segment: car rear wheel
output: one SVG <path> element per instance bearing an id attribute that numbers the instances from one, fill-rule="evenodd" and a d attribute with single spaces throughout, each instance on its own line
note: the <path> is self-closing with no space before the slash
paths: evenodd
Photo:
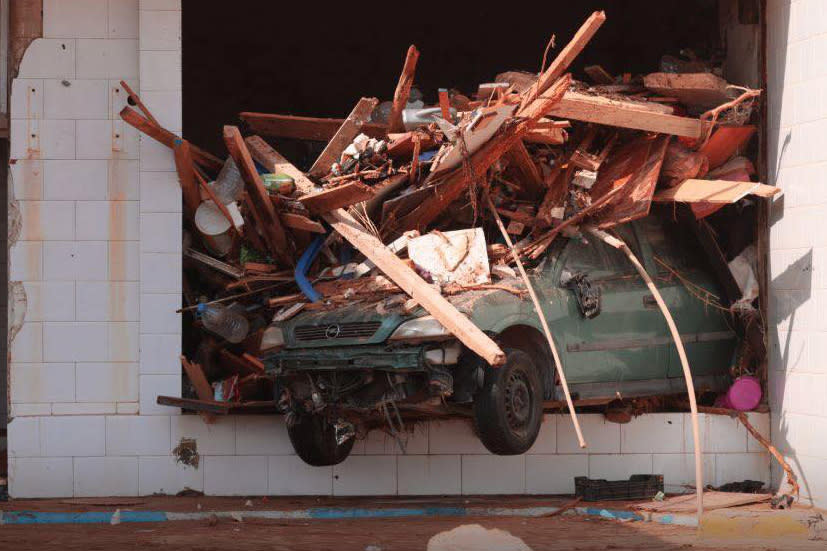
<path id="1" fill-rule="evenodd" d="M 288 426 L 288 435 L 296 453 L 306 463 L 313 466 L 328 466 L 340 463 L 348 457 L 354 445 L 354 438 L 350 437 L 341 444 L 337 444 L 335 427 L 322 416 L 316 415 L 300 415 L 292 426 Z"/>
<path id="2" fill-rule="evenodd" d="M 505 365 L 495 368 L 489 366 L 485 368 L 485 382 L 474 401 L 474 417 L 476 429 L 481 441 L 490 452 L 500 455 L 515 455 L 524 453 L 531 447 L 537 438 L 542 420 L 543 385 L 540 375 L 531 357 L 521 350 L 505 348 L 506 360 Z"/>

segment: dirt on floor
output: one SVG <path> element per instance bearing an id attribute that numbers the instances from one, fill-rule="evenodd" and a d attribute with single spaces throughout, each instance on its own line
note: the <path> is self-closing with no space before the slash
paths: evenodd
<path id="1" fill-rule="evenodd" d="M 364 520 L 297 520 L 285 521 L 247 520 L 240 522 L 222 519 L 216 523 L 205 521 L 107 525 L 0 525 L 0 548 L 18 551 L 39 550 L 140 550 L 172 549 L 183 551 L 305 550 L 310 551 L 341 550 L 424 550 L 433 536 L 461 525 L 475 524 L 507 531 L 520 538 L 533 550 L 578 551 L 613 549 L 618 550 L 634 550 L 689 549 L 702 551 L 747 549 L 770 550 L 783 549 L 824 550 L 824 542 L 761 540 L 738 542 L 700 539 L 694 529 L 640 522 L 620 522 L 593 518 L 564 516 L 548 518 L 481 518 L 459 517 Z"/>

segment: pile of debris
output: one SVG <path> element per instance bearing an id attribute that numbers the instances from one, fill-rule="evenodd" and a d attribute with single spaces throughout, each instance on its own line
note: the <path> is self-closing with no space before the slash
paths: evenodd
<path id="1" fill-rule="evenodd" d="M 743 202 L 747 196 L 771 197 L 778 189 L 755 182 L 754 162 L 742 155 L 755 132 L 757 91 L 731 86 L 703 61 L 664 58 L 660 72 L 641 77 L 613 76 L 597 65 L 585 69 L 591 83 L 577 82 L 566 71 L 606 18 L 597 11 L 541 74 L 504 72 L 469 96 L 455 90 L 439 89 L 437 105 L 425 105 L 413 86 L 419 51 L 410 47 L 392 102 L 362 98 L 345 120 L 250 113 L 240 114 L 251 134 L 245 138 L 236 126 L 223 127 L 228 159 L 222 160 L 163 129 L 133 92 L 121 116 L 126 122 L 173 149 L 182 189 L 185 226 L 185 312 L 188 316 L 184 365 L 195 396 L 221 413 L 244 402 L 246 410 L 273 406 L 272 384 L 258 358 L 264 330 L 271 321 L 284 321 L 304 310 L 332 309 L 358 301 L 376 303 L 378 308 L 424 309 L 467 347 L 493 366 L 504 361 L 503 350 L 444 297 L 481 289 L 497 289 L 534 298 L 523 267 L 536 265 L 556 239 L 612 228 L 649 215 L 652 203 L 688 204 L 694 220 L 706 252 L 724 262 L 721 275 L 741 300 L 741 312 L 754 321 L 756 291 L 734 278 L 706 219 L 724 206 Z M 277 152 L 262 136 L 328 142 L 306 173 Z M 754 266 L 742 258 L 735 267 L 754 281 Z"/>

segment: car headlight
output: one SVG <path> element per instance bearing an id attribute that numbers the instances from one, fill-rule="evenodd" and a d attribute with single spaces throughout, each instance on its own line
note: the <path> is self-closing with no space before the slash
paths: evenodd
<path id="1" fill-rule="evenodd" d="M 432 316 L 428 315 L 405 322 L 398 327 L 390 337 L 389 340 L 396 341 L 402 340 L 407 341 L 432 340 L 441 340 L 454 337 L 443 325 Z"/>
<path id="2" fill-rule="evenodd" d="M 274 351 L 284 346 L 285 342 L 283 332 L 281 328 L 276 326 L 269 326 L 264 332 L 262 338 L 260 348 L 261 352 Z"/>

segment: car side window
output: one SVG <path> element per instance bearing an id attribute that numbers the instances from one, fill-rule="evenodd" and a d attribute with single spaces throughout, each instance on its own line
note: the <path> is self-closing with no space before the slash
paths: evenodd
<path id="1" fill-rule="evenodd" d="M 680 230 L 675 223 L 664 222 L 653 215 L 639 221 L 639 227 L 642 237 L 647 240 L 652 250 L 653 255 L 671 267 L 683 271 L 690 270 L 697 267 L 702 261 L 697 252 L 697 245 L 690 242 L 692 238 L 689 232 Z M 664 267 L 658 264 L 658 272 L 667 272 Z"/>
<path id="2" fill-rule="evenodd" d="M 613 271 L 603 244 L 592 237 L 585 239 L 575 237 L 568 240 L 565 252 L 564 270 L 572 274 L 580 273 L 584 273 L 588 275 L 590 279 L 605 277 L 612 275 Z"/>
<path id="3" fill-rule="evenodd" d="M 609 261 L 615 274 L 624 276 L 638 273 L 623 251 L 608 246 L 606 247 Z M 639 244 L 631 224 L 628 223 L 612 228 L 612 232 L 625 242 L 642 263 L 643 261 Z"/>

